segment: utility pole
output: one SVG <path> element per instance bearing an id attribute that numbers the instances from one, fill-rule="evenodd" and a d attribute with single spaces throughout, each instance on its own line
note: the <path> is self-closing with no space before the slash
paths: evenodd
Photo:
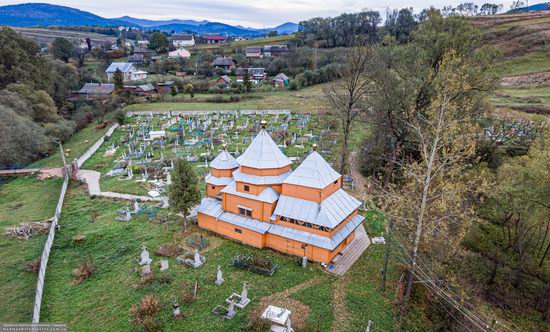
<path id="1" fill-rule="evenodd" d="M 390 218 L 389 226 L 389 230 L 387 238 L 385 250 L 383 267 L 382 272 L 382 277 L 380 290 L 383 291 L 381 292 L 385 291 L 385 286 L 387 274 L 387 269 L 389 254 L 391 238 L 392 236 L 394 224 L 392 220 Z"/>

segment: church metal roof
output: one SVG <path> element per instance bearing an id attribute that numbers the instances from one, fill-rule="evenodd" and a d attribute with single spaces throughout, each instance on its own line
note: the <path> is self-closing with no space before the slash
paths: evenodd
<path id="1" fill-rule="evenodd" d="M 284 173 L 280 175 L 272 176 L 261 176 L 243 173 L 239 170 L 235 170 L 233 173 L 233 177 L 236 181 L 253 184 L 258 185 L 267 185 L 280 184 L 292 173 L 291 171 Z"/>
<path id="2" fill-rule="evenodd" d="M 339 189 L 320 203 L 283 195 L 280 196 L 275 209 L 274 214 L 326 227 L 334 228 L 338 225 L 361 205 L 362 203 L 347 193 L 343 189 Z"/>
<path id="3" fill-rule="evenodd" d="M 220 192 L 234 195 L 249 199 L 268 203 L 272 203 L 278 200 L 280 194 L 276 191 L 270 187 L 265 189 L 258 195 L 254 195 L 241 192 L 237 191 L 236 187 L 236 183 L 237 182 L 233 181 L 220 191 Z"/>
<path id="4" fill-rule="evenodd" d="M 216 177 L 210 174 L 208 174 L 205 178 L 206 183 L 209 184 L 219 186 L 223 186 L 227 185 L 233 181 L 233 179 L 228 177 Z"/>
<path id="5" fill-rule="evenodd" d="M 243 154 L 236 159 L 238 163 L 243 166 L 259 169 L 269 169 L 285 167 L 292 163 L 289 158 L 285 156 L 270 136 L 265 129 L 261 129 L 257 136 L 254 139 Z"/>
<path id="6" fill-rule="evenodd" d="M 313 150 L 302 163 L 293 171 L 291 175 L 286 178 L 283 183 L 287 184 L 291 184 L 320 189 L 324 188 L 341 177 L 341 175 L 332 168 L 320 154 Z"/>
<path id="7" fill-rule="evenodd" d="M 235 158 L 225 149 L 223 149 L 214 160 L 210 163 L 210 167 L 216 169 L 222 170 L 238 168 L 239 164 Z"/>

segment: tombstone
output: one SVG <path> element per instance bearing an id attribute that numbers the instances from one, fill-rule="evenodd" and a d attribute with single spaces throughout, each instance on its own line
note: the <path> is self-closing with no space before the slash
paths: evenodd
<path id="1" fill-rule="evenodd" d="M 243 287 L 242 291 L 240 295 L 235 293 L 233 293 L 230 297 L 226 299 L 226 303 L 228 303 L 235 302 L 235 304 L 238 308 L 242 309 L 246 307 L 251 301 L 248 297 L 248 290 L 246 284 L 247 283 L 243 283 Z"/>
<path id="2" fill-rule="evenodd" d="M 161 260 L 160 263 L 160 271 L 165 271 L 169 269 L 169 265 L 168 260 Z"/>
<path id="3" fill-rule="evenodd" d="M 131 167 L 128 167 L 127 175 L 127 179 L 131 180 L 133 178 L 133 174 L 132 169 Z"/>
<path id="4" fill-rule="evenodd" d="M 175 320 L 178 320 L 182 318 L 182 313 L 181 315 L 180 307 L 177 301 L 173 303 L 173 316 Z"/>
<path id="5" fill-rule="evenodd" d="M 146 264 L 142 266 L 142 271 L 141 275 L 144 276 L 148 275 L 152 273 L 150 264 Z"/>
<path id="6" fill-rule="evenodd" d="M 235 303 L 232 301 L 231 301 L 228 307 L 228 311 L 226 317 L 228 319 L 230 319 L 234 317 L 235 313 L 234 306 L 235 308 Z"/>
<path id="7" fill-rule="evenodd" d="M 166 181 L 167 185 L 173 184 L 172 183 L 171 173 L 168 173 L 167 176 L 167 183 Z"/>
<path id="8" fill-rule="evenodd" d="M 308 261 L 307 256 L 303 256 L 302 261 L 302 267 L 304 268 L 308 267 L 307 266 Z"/>
<path id="9" fill-rule="evenodd" d="M 115 219 L 118 221 L 130 221 L 132 219 L 131 212 L 128 210 L 124 210 L 126 211 L 122 212 L 122 215 L 118 215 L 120 216 Z"/>
<path id="10" fill-rule="evenodd" d="M 146 245 L 143 245 L 142 248 L 142 252 L 140 258 L 141 258 L 140 265 L 149 265 L 152 261 L 152 259 L 150 257 L 150 255 L 146 247 Z"/>
<path id="11" fill-rule="evenodd" d="M 269 305 L 265 310 L 261 316 L 261 318 L 266 320 L 271 323 L 270 331 L 275 332 L 292 332 L 294 331 L 291 326 L 291 321 L 290 319 L 291 311 L 285 308 L 282 308 L 271 305 Z"/>
<path id="12" fill-rule="evenodd" d="M 224 283 L 223 275 L 222 274 L 221 267 L 218 265 L 217 269 L 216 280 L 215 284 L 218 286 L 219 286 Z"/>
<path id="13" fill-rule="evenodd" d="M 133 213 L 137 213 L 136 214 L 140 212 L 139 202 L 136 199 L 134 202 L 134 209 Z"/>
<path id="14" fill-rule="evenodd" d="M 293 330 L 291 326 L 291 321 L 290 316 L 287 320 L 286 332 L 292 332 Z"/>
<path id="15" fill-rule="evenodd" d="M 370 332 L 372 323 L 371 319 L 370 321 L 369 319 L 368 324 L 366 330 L 366 332 Z"/>

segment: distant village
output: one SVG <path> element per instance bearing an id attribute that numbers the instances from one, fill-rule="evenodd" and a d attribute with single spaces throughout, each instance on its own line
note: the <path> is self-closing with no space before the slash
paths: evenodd
<path id="1" fill-rule="evenodd" d="M 140 68 L 168 59 L 177 60 L 189 60 L 193 54 L 187 49 L 204 44 L 216 44 L 221 46 L 230 42 L 244 40 L 244 37 L 229 37 L 221 35 L 207 35 L 199 36 L 192 34 L 174 33 L 169 40 L 170 44 L 169 51 L 160 53 L 150 48 L 149 40 L 126 40 L 122 43 L 115 43 L 109 46 L 109 51 L 115 53 L 122 49 L 126 52 L 131 50 L 125 60 L 114 59 L 105 71 L 106 81 L 85 83 L 79 90 L 74 92 L 71 98 L 73 100 L 83 99 L 88 100 L 108 100 L 115 92 L 114 75 L 118 70 L 122 73 L 124 84 L 124 91 L 136 96 L 151 98 L 170 93 L 174 91 L 181 92 L 173 80 L 152 83 L 148 82 L 148 72 Z M 265 67 L 247 67 L 239 66 L 236 60 L 230 56 L 217 56 L 210 64 L 213 70 L 218 74 L 210 81 L 210 85 L 222 89 L 228 88 L 234 83 L 242 84 L 247 81 L 256 86 L 269 84 L 275 88 L 283 89 L 289 86 L 290 79 L 285 73 L 281 72 L 269 78 Z M 257 59 L 283 57 L 289 54 L 288 44 L 275 45 L 253 46 L 244 48 L 243 55 L 248 59 Z M 83 48 L 106 47 L 97 45 L 90 45 L 89 41 L 82 40 L 78 47 Z M 176 72 L 176 77 L 186 77 L 189 73 L 181 72 Z"/>

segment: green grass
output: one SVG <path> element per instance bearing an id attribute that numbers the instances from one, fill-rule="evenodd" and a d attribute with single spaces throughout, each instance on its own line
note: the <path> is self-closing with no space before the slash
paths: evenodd
<path id="1" fill-rule="evenodd" d="M 108 130 L 109 126 L 103 129 L 95 129 L 96 123 L 94 122 L 76 133 L 63 143 L 63 148 L 72 150 L 66 158 L 68 163 L 79 157 L 103 135 Z M 57 146 L 48 157 L 40 160 L 32 164 L 31 167 L 62 167 L 62 161 L 59 149 Z"/>
<path id="2" fill-rule="evenodd" d="M 293 35 L 280 35 L 280 36 L 260 38 L 247 40 L 238 41 L 229 43 L 219 44 L 203 44 L 197 45 L 194 47 L 187 48 L 194 53 L 197 51 L 219 49 L 223 49 L 240 47 L 255 46 L 260 46 L 274 44 L 286 44 L 296 37 Z"/>
<path id="3" fill-rule="evenodd" d="M 255 92 L 250 95 L 256 98 L 243 100 L 238 102 L 225 103 L 203 102 L 205 101 L 195 102 L 190 101 L 174 103 L 166 102 L 128 105 L 125 109 L 127 111 L 142 111 L 146 112 L 150 111 L 203 110 L 255 110 L 278 109 L 287 109 L 296 112 L 307 112 L 316 113 L 327 109 L 324 99 L 322 91 L 324 84 L 320 84 L 294 91 L 284 90 L 280 91 L 262 92 Z M 228 96 L 223 97 L 228 99 Z"/>
<path id="4" fill-rule="evenodd" d="M 507 60 L 502 61 L 501 64 L 504 76 L 510 76 L 528 74 L 540 72 L 550 70 L 550 49 L 546 48 L 540 51 L 527 54 L 526 55 Z"/>
<path id="5" fill-rule="evenodd" d="M 62 178 L 53 178 L 46 180 L 38 180 L 31 177 L 21 177 L 12 180 L 0 187 L 0 238 L 1 257 L 0 262 L 0 294 L 2 294 L 2 304 L 0 308 L 0 321 L 7 322 L 29 322 L 32 317 L 37 274 L 24 271 L 25 263 L 40 257 L 46 237 L 46 235 L 41 235 L 34 237 L 27 241 L 14 239 L 3 236 L 6 228 L 29 222 L 43 221 L 53 216 L 62 184 Z"/>
<path id="6" fill-rule="evenodd" d="M 319 268 L 315 267 L 305 270 L 298 265 L 295 258 L 265 250 L 261 250 L 209 235 L 212 248 L 205 253 L 207 263 L 196 271 L 177 264 L 174 259 L 170 258 L 170 270 L 160 274 L 158 268 L 159 258 L 151 253 L 161 244 L 173 241 L 174 235 L 181 230 L 181 224 L 173 222 L 166 225 L 147 223 L 145 215 L 126 223 L 114 221 L 117 210 L 126 204 L 102 199 L 91 199 L 80 189 L 71 188 L 61 220 L 63 230 L 56 238 L 50 258 L 43 304 L 42 322 L 67 322 L 72 331 L 117 331 L 140 330 L 131 324 L 129 313 L 132 305 L 138 303 L 145 294 L 153 294 L 161 300 L 163 308 L 159 318 L 166 331 L 185 330 L 217 331 L 222 330 L 235 331 L 248 324 L 247 312 L 258 303 L 260 298 L 284 290 L 321 274 Z M 233 268 L 229 263 L 234 255 L 255 252 L 271 258 L 281 267 L 272 278 Z M 239 310 L 234 320 L 222 322 L 209 312 L 218 304 L 223 304 L 225 298 L 233 292 L 240 291 L 243 280 L 251 284 L 249 296 L 254 301 L 244 310 Z M 142 242 L 147 244 L 154 260 L 154 273 L 170 276 L 173 280 L 170 284 L 158 284 L 136 288 L 140 278 L 134 270 L 136 264 L 133 259 L 139 256 Z M 191 304 L 182 304 L 182 313 L 187 317 L 183 320 L 175 321 L 171 318 L 171 303 L 181 293 L 183 281 L 192 282 L 199 279 L 200 287 L 197 301 Z M 73 285 L 71 271 L 84 259 L 90 258 L 95 262 L 98 271 L 89 279 L 78 285 Z M 221 265 L 226 282 L 220 287 L 214 285 L 216 265 Z M 81 233 L 87 237 L 82 245 L 74 245 L 71 237 Z M 93 224 L 89 215 L 92 210 L 98 211 L 99 216 Z"/>
<path id="7" fill-rule="evenodd" d="M 309 306 L 310 311 L 305 323 L 306 327 L 316 331 L 329 331 L 334 321 L 334 317 L 330 303 L 332 301 L 331 296 L 333 285 L 335 281 L 336 277 L 329 277 L 318 284 L 305 289 L 291 295 L 292 298 L 301 302 Z"/>
<path id="8" fill-rule="evenodd" d="M 512 87 L 499 89 L 500 94 L 491 98 L 493 104 L 503 106 L 539 106 L 550 107 L 550 86 L 535 86 L 511 88 Z"/>

